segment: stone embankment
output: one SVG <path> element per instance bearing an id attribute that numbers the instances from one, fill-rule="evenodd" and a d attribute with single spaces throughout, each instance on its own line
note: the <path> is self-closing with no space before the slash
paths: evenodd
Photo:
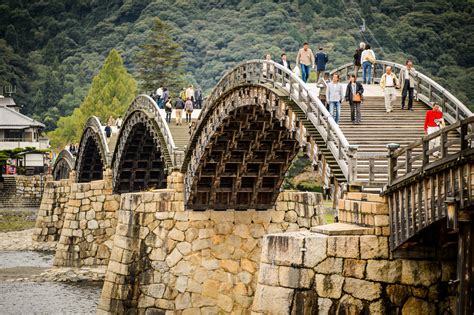
<path id="1" fill-rule="evenodd" d="M 356 220 L 368 227 L 362 227 L 346 223 L 339 223 L 312 228 L 312 232 L 279 233 L 266 235 L 263 242 L 257 286 L 253 303 L 253 311 L 258 314 L 300 314 L 304 312 L 323 314 L 418 314 L 454 314 L 454 295 L 448 282 L 455 272 L 455 264 L 453 260 L 433 257 L 429 259 L 399 259 L 394 257 L 389 249 L 388 224 L 388 206 L 378 195 L 358 194 L 348 194 L 340 204 L 340 213 L 345 221 Z"/>
<path id="2" fill-rule="evenodd" d="M 322 195 L 315 193 L 282 192 L 274 210 L 262 211 L 249 210 L 245 211 L 185 211 L 183 202 L 182 185 L 182 174 L 176 174 L 167 181 L 174 182 L 175 189 L 170 189 L 153 192 L 124 194 L 118 214 L 118 222 L 112 251 L 99 306 L 99 313 L 121 313 L 133 310 L 140 312 L 167 311 L 174 312 L 197 313 L 242 312 L 250 309 L 257 282 L 257 274 L 260 261 L 262 238 L 269 233 L 289 231 L 308 230 L 311 226 L 322 224 Z"/>
<path id="3" fill-rule="evenodd" d="M 51 179 L 49 176 L 38 175 L 30 176 L 19 175 L 9 176 L 4 176 L 4 181 L 0 188 L 0 208 L 37 208 L 41 203 L 45 182 Z"/>

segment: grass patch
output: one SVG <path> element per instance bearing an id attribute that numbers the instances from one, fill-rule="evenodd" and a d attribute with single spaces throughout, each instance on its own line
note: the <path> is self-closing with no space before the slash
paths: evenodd
<path id="1" fill-rule="evenodd" d="M 4 210 L 0 210 L 0 232 L 18 231 L 33 228 L 35 225 L 35 221 L 36 221 L 34 213 L 30 211 L 22 211 Z"/>
<path id="2" fill-rule="evenodd" d="M 325 214 L 324 216 L 325 224 L 330 224 L 334 223 L 334 216 L 331 214 Z"/>

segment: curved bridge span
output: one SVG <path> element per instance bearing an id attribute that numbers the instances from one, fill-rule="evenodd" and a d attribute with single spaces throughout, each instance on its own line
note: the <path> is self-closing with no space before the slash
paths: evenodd
<path id="1" fill-rule="evenodd" d="M 166 187 L 166 177 L 175 169 L 185 174 L 185 204 L 190 209 L 268 209 L 274 205 L 285 174 L 298 152 L 304 152 L 315 166 L 323 164 L 330 169 L 336 184 L 348 183 L 379 191 L 388 181 L 387 144 L 395 142 L 403 146 L 422 137 L 424 113 L 434 101 L 442 104 L 448 123 L 453 124 L 472 115 L 468 108 L 434 81 L 420 73 L 415 76 L 416 103 L 414 113 L 396 109 L 390 117 L 385 113 L 381 89 L 375 85 L 366 86 L 362 125 L 353 126 L 349 121 L 348 105 L 342 104 L 342 121 L 337 125 L 319 97 L 321 92 L 318 86 L 305 83 L 291 71 L 272 61 L 252 60 L 237 65 L 219 81 L 206 101 L 187 146 L 182 151 L 175 145 L 172 132 L 153 99 L 145 95 L 137 96 L 124 116 L 123 123 L 114 141 L 106 138 L 99 120 L 93 116 L 86 123 L 74 168 L 79 182 L 102 179 L 102 171 L 108 168 L 112 169 L 114 191 L 119 193 Z M 397 74 L 403 66 L 392 62 L 377 61 L 373 74 L 375 84 L 389 64 Z M 349 63 L 335 70 L 345 79 L 352 70 Z M 453 128 L 447 138 L 454 139 L 459 138 L 459 132 Z"/>

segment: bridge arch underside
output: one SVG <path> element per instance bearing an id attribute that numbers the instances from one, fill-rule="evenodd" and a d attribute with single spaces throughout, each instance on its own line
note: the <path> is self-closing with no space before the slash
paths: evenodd
<path id="1" fill-rule="evenodd" d="M 63 158 L 62 157 L 56 164 L 53 171 L 53 177 L 55 181 L 56 181 L 69 178 L 69 175 L 72 169 L 68 162 Z"/>
<path id="2" fill-rule="evenodd" d="M 261 106 L 247 105 L 232 110 L 212 136 L 206 148 L 194 177 L 187 204 L 187 209 L 202 210 L 206 209 L 223 210 L 229 209 L 242 210 L 253 209 L 262 210 L 271 208 L 276 202 L 285 174 L 299 150 L 299 143 L 294 137 L 294 133 L 290 132 L 281 121 Z"/>
<path id="3" fill-rule="evenodd" d="M 115 193 L 121 193 L 142 191 L 148 189 L 157 189 L 166 188 L 167 167 L 157 128 L 153 123 L 148 115 L 141 111 L 137 111 L 130 115 L 123 126 L 113 163 L 114 189 Z"/>
<path id="4" fill-rule="evenodd" d="M 101 180 L 103 177 L 103 172 L 105 168 L 105 155 L 101 151 L 99 143 L 100 143 L 99 136 L 96 131 L 91 128 L 88 128 L 81 139 L 81 143 L 80 150 L 78 154 L 76 170 L 77 170 L 77 174 L 78 182 L 88 182 L 97 180 Z"/>

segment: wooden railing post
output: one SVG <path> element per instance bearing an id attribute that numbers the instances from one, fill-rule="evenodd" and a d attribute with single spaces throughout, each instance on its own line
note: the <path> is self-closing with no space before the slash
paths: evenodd
<path id="1" fill-rule="evenodd" d="M 460 130 L 460 136 L 461 140 L 460 149 L 461 151 L 467 149 L 468 147 L 468 142 L 467 138 L 468 130 L 468 124 L 464 123 L 461 123 Z"/>
<path id="2" fill-rule="evenodd" d="M 349 173 L 348 171 L 349 177 L 348 182 L 351 183 L 357 181 L 358 174 L 357 173 L 357 155 L 358 145 L 349 145 L 348 150 L 348 155 L 349 159 L 348 163 L 348 167 Z"/>
<path id="3" fill-rule="evenodd" d="M 396 179 L 397 175 L 397 169 L 396 169 L 398 162 L 398 158 L 394 154 L 396 150 L 400 147 L 400 145 L 395 143 L 389 143 L 391 144 L 387 144 L 388 154 L 388 185 L 391 185 L 394 180 Z"/>

